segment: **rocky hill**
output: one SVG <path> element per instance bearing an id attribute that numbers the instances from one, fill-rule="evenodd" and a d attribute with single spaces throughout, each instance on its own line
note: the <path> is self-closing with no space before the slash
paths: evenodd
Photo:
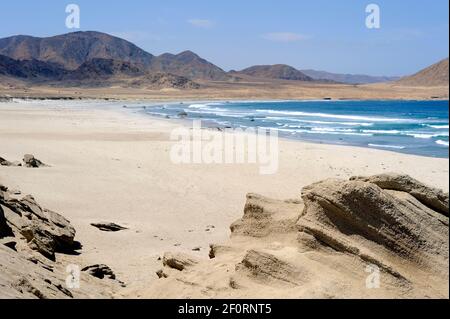
<path id="1" fill-rule="evenodd" d="M 54 64 L 40 61 L 36 60 L 28 60 L 20 61 L 12 59 L 6 56 L 0 55 L 0 75 L 8 77 L 23 79 L 40 80 L 59 79 L 64 76 L 67 72 L 66 70 L 61 68 Z"/>
<path id="2" fill-rule="evenodd" d="M 53 63 L 34 60 L 15 60 L 5 56 L 0 56 L 0 76 L 3 77 L 3 81 L 19 79 L 26 84 L 44 84 L 52 86 L 70 86 L 74 87 L 81 86 L 107 87 L 113 85 L 137 87 L 144 87 L 150 89 L 162 89 L 166 88 L 185 89 L 198 89 L 200 86 L 188 78 L 168 73 L 146 71 L 145 67 L 118 60 L 97 58 L 85 62 L 74 70 L 70 70 L 62 69 Z"/>
<path id="3" fill-rule="evenodd" d="M 296 81 L 313 81 L 313 79 L 300 71 L 290 66 L 281 64 L 275 65 L 263 65 L 253 66 L 240 71 L 235 73 L 236 75 L 243 74 L 249 76 L 257 78 L 268 79 L 291 80 Z"/>
<path id="4" fill-rule="evenodd" d="M 87 31 L 89 32 L 76 32 L 45 38 L 40 38 L 28 36 L 16 36 L 0 39 L 0 54 L 16 60 L 35 60 L 52 63 L 63 69 L 75 70 L 85 63 L 98 59 L 120 61 L 139 66 L 147 72 L 158 72 L 169 73 L 194 79 L 215 80 L 225 80 L 229 77 L 223 70 L 192 52 L 188 51 L 176 55 L 170 54 L 164 54 L 160 56 L 155 56 L 145 51 L 133 44 L 123 39 L 99 32 Z"/>
<path id="5" fill-rule="evenodd" d="M 399 80 L 396 84 L 407 86 L 449 86 L 449 59 L 447 58 L 411 76 L 406 77 Z"/>
<path id="6" fill-rule="evenodd" d="M 388 82 L 395 81 L 399 79 L 399 77 L 377 76 L 373 76 L 361 74 L 346 74 L 332 73 L 324 71 L 320 71 L 308 69 L 309 70 L 300 70 L 305 74 L 316 80 L 325 80 L 333 82 L 351 84 L 366 84 Z"/>

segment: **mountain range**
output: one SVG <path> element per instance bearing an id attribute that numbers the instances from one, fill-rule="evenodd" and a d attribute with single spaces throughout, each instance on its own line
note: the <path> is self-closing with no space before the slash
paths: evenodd
<path id="1" fill-rule="evenodd" d="M 365 75 L 359 74 L 346 74 L 332 73 L 324 71 L 320 71 L 308 69 L 309 70 L 301 70 L 301 72 L 312 78 L 316 80 L 328 80 L 334 82 L 352 84 L 367 84 L 396 81 L 400 79 L 400 77 L 376 76 Z"/>
<path id="2" fill-rule="evenodd" d="M 152 85 L 155 79 L 163 85 L 177 85 L 182 83 L 182 87 L 199 87 L 194 81 L 205 81 L 276 80 L 355 84 L 362 84 L 397 81 L 398 77 L 377 77 L 365 75 L 340 74 L 311 70 L 300 70 L 284 64 L 254 66 L 238 71 L 227 72 L 189 50 L 178 54 L 167 53 L 157 56 L 153 55 L 138 47 L 129 41 L 100 32 L 88 31 L 86 32 L 76 32 L 44 38 L 21 35 L 0 39 L 0 76 L 35 82 L 54 82 L 76 85 L 77 83 L 92 84 L 96 81 L 104 84 L 125 79 L 129 82 L 135 79 L 134 83 L 146 84 L 149 79 Z M 440 63 L 410 77 L 402 79 L 398 83 L 404 85 L 414 83 L 422 85 L 441 85 L 448 82 L 448 58 Z"/>
<path id="3" fill-rule="evenodd" d="M 290 80 L 297 81 L 314 81 L 314 79 L 308 76 L 302 72 L 290 66 L 281 64 L 277 64 L 275 65 L 263 65 L 253 66 L 240 71 L 239 72 L 233 71 L 230 73 L 237 75 L 245 75 L 257 78 L 268 79 Z"/>
<path id="4" fill-rule="evenodd" d="M 20 60 L 48 62 L 60 68 L 68 70 L 75 70 L 85 63 L 95 59 L 100 59 L 126 62 L 134 65 L 144 71 L 170 73 L 191 78 L 209 80 L 225 80 L 229 78 L 226 72 L 190 51 L 186 51 L 176 55 L 170 54 L 164 54 L 160 56 L 155 56 L 141 49 L 130 42 L 104 33 L 90 31 L 86 32 L 75 32 L 57 36 L 45 38 L 26 36 L 16 36 L 0 39 L 0 54 L 16 60 Z"/>

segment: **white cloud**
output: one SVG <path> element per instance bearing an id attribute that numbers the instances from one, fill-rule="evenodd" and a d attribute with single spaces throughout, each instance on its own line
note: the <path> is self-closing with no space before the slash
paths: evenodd
<path id="1" fill-rule="evenodd" d="M 211 28 L 214 24 L 214 22 L 210 20 L 206 19 L 189 19 L 187 22 L 192 25 L 196 27 L 203 28 Z"/>
<path id="2" fill-rule="evenodd" d="M 271 33 L 263 34 L 262 38 L 272 41 L 277 42 L 283 42 L 287 43 L 292 42 L 296 42 L 308 39 L 310 37 L 301 34 L 290 32 L 275 32 Z"/>

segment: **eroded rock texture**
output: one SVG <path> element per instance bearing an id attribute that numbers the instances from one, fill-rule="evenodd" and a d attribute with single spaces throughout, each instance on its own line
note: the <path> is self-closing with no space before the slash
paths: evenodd
<path id="1" fill-rule="evenodd" d="M 148 297 L 174 297 L 209 298 L 213 297 L 316 298 L 448 298 L 449 271 L 448 256 L 448 194 L 425 185 L 407 176 L 395 174 L 386 174 L 372 177 L 355 177 L 348 180 L 329 179 L 306 187 L 301 191 L 301 198 L 289 201 L 277 201 L 253 194 L 248 195 L 243 218 L 233 224 L 231 240 L 226 245 L 211 245 L 210 260 L 200 262 L 181 272 L 170 272 L 166 268 L 158 284 L 147 291 Z"/>
<path id="2" fill-rule="evenodd" d="M 41 299 L 82 298 L 108 298 L 112 292 L 112 288 L 102 284 L 86 276 L 79 276 L 79 287 L 69 285 L 66 281 L 70 274 L 67 269 L 71 261 L 62 262 L 57 260 L 57 253 L 61 253 L 62 257 L 68 254 L 75 254 L 75 250 L 81 247 L 75 240 L 75 230 L 68 220 L 56 213 L 43 208 L 30 196 L 18 197 L 19 192 L 10 192 L 7 187 L 0 185 L 0 298 L 37 298 Z"/>

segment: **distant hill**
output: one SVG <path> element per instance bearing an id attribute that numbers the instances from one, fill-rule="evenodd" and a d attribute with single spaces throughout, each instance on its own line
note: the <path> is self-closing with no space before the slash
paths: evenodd
<path id="1" fill-rule="evenodd" d="M 66 86 L 97 86 L 120 85 L 136 87 L 144 87 L 156 89 L 170 88 L 183 89 L 195 89 L 200 88 L 198 84 L 185 77 L 177 75 L 157 72 L 153 73 L 146 71 L 143 67 L 126 62 L 108 59 L 95 58 L 84 63 L 74 70 L 66 70 L 59 67 L 52 63 L 35 60 L 17 60 L 1 55 L 0 56 L 0 78 L 2 81 L 13 80 L 18 80 L 24 83 Z"/>
<path id="2" fill-rule="evenodd" d="M 168 53 L 156 57 L 151 61 L 150 70 L 154 72 L 163 72 L 181 75 L 193 79 L 218 80 L 216 81 L 227 80 L 230 78 L 225 71 L 215 65 L 200 57 L 196 54 L 190 51 L 185 51 L 176 55 Z"/>
<path id="3" fill-rule="evenodd" d="M 35 81 L 40 80 L 58 79 L 65 75 L 68 72 L 66 70 L 59 67 L 57 65 L 36 60 L 29 60 L 19 61 L 0 54 L 0 74 L 6 77 L 10 77 L 24 79 L 30 79 Z"/>
<path id="4" fill-rule="evenodd" d="M 257 78 L 274 79 L 286 80 L 301 81 L 313 81 L 313 79 L 300 71 L 290 66 L 281 64 L 275 65 L 263 65 L 253 66 L 237 72 L 233 72 L 234 75 L 242 74 L 250 76 Z"/>
<path id="5" fill-rule="evenodd" d="M 45 38 L 40 38 L 28 36 L 16 36 L 0 39 L 0 54 L 16 60 L 35 60 L 52 63 L 63 69 L 74 70 L 86 62 L 98 59 L 121 61 L 136 65 L 149 72 L 169 72 L 176 75 L 188 77 L 194 79 L 217 80 L 225 80 L 229 77 L 224 70 L 201 58 L 192 52 L 188 51 L 176 55 L 170 54 L 164 54 L 160 56 L 155 56 L 141 49 L 135 45 L 123 39 L 99 32 L 89 31 L 87 32 L 76 32 Z"/>
<path id="6" fill-rule="evenodd" d="M 130 63 L 111 59 L 106 59 L 96 58 L 89 61 L 83 63 L 81 66 L 65 75 L 63 79 L 79 80 L 81 81 L 87 79 L 93 80 L 96 79 L 104 79 L 112 77 L 131 76 L 139 76 L 144 74 L 145 72 L 137 66 Z"/>
<path id="7" fill-rule="evenodd" d="M 310 70 L 300 70 L 305 74 L 316 80 L 326 80 L 334 82 L 350 84 L 369 84 L 374 83 L 389 82 L 398 80 L 400 77 L 375 76 L 357 74 L 347 74 L 329 73 L 331 72 L 313 70 L 309 69 Z"/>
<path id="8" fill-rule="evenodd" d="M 17 60 L 37 60 L 56 64 L 63 68 L 70 70 L 74 70 L 87 61 L 97 58 L 119 60 L 136 64 L 149 65 L 153 59 L 153 55 L 144 51 L 128 41 L 102 33 L 101 32 L 77 32 L 45 38 L 40 38 L 28 36 L 16 36 L 0 39 L 0 54 L 5 55 Z"/>
<path id="9" fill-rule="evenodd" d="M 427 68 L 422 70 L 415 74 L 411 76 L 405 77 L 396 82 L 396 83 L 400 85 L 411 86 L 449 86 L 449 59 L 447 58 Z"/>

